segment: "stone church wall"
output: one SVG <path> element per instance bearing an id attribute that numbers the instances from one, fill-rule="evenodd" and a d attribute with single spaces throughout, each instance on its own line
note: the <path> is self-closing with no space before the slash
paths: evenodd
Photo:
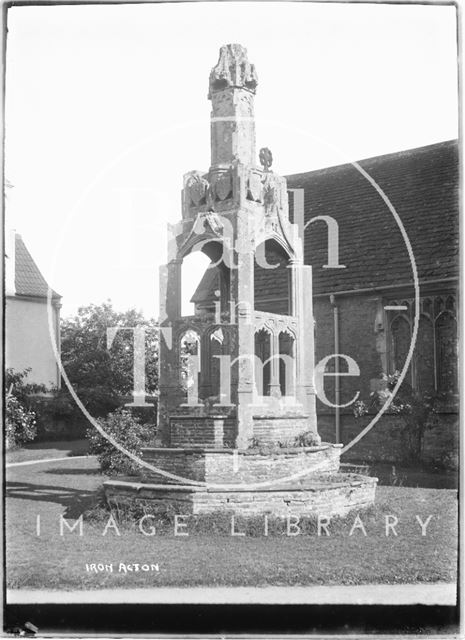
<path id="1" fill-rule="evenodd" d="M 383 355 L 381 345 L 377 348 L 379 337 L 375 332 L 375 322 L 378 302 L 375 296 L 366 296 L 354 295 L 350 297 L 336 297 L 339 316 L 339 353 L 349 356 L 358 364 L 360 371 L 360 377 L 339 377 L 341 392 L 340 404 L 350 402 L 356 393 L 360 391 L 360 398 L 366 401 L 371 391 L 371 381 L 379 379 L 380 375 L 383 371 Z M 316 363 L 326 356 L 335 353 L 333 308 L 328 297 L 315 297 L 314 302 Z M 335 402 L 334 389 L 334 378 L 328 377 L 325 380 L 325 391 L 329 402 Z M 317 410 L 321 411 L 329 409 L 321 401 L 317 399 Z M 334 371 L 334 359 L 328 363 L 326 371 Z"/>
<path id="2" fill-rule="evenodd" d="M 386 370 L 386 351 L 384 330 L 376 332 L 377 308 L 377 298 L 375 294 L 336 297 L 339 313 L 339 352 L 353 358 L 360 367 L 360 377 L 340 377 L 341 394 L 340 403 L 349 402 L 359 390 L 361 399 L 366 402 L 373 387 L 382 372 Z M 406 446 L 402 420 L 397 415 L 386 413 L 378 422 L 371 431 L 342 457 L 342 461 L 378 461 L 398 463 L 408 462 L 409 453 Z M 456 468 L 458 462 L 459 416 L 454 407 L 449 407 L 437 414 L 437 424 L 426 429 L 423 441 L 421 460 L 432 467 Z M 316 343 L 316 362 L 335 352 L 333 308 L 328 297 L 315 297 L 314 306 Z M 343 444 L 350 442 L 369 421 L 368 416 L 362 419 L 353 417 L 352 406 L 340 410 L 340 439 Z M 335 411 L 317 399 L 318 431 L 323 441 L 335 442 Z M 334 378 L 327 377 L 325 381 L 325 392 L 330 402 L 335 402 L 334 387 Z M 328 362 L 327 371 L 335 370 Z"/>
<path id="3" fill-rule="evenodd" d="M 381 417 L 370 432 L 348 451 L 342 455 L 341 462 L 385 462 L 401 464 L 407 464 L 411 463 L 401 420 L 397 415 L 388 414 Z M 437 424 L 426 428 L 420 461 L 432 468 L 456 469 L 458 465 L 459 431 L 459 419 L 457 413 L 441 413 Z M 361 420 L 348 413 L 341 414 L 341 422 L 340 439 L 345 446 L 368 424 L 368 419 Z M 323 442 L 335 442 L 335 429 L 334 414 L 320 414 L 318 416 L 318 430 Z"/>

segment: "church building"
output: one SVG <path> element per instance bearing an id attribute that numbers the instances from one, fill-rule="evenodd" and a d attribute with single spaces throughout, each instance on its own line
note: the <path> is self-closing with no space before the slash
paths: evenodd
<path id="1" fill-rule="evenodd" d="M 324 441 L 348 443 L 369 421 L 354 416 L 352 400 L 356 397 L 368 403 L 371 393 L 379 388 L 383 376 L 402 370 L 409 350 L 415 323 L 415 280 L 405 234 L 410 244 L 418 276 L 419 294 L 418 332 L 414 352 L 404 380 L 416 393 L 435 397 L 435 419 L 424 433 L 421 456 L 423 461 L 434 466 L 454 466 L 458 449 L 458 359 L 457 326 L 459 262 L 459 174 L 458 142 L 453 140 L 314 171 L 287 176 L 290 218 L 296 215 L 298 197 L 303 204 L 305 264 L 312 265 L 316 363 L 336 352 L 353 358 L 360 370 L 357 376 L 325 376 L 324 393 L 328 404 L 317 398 L 318 430 Z M 388 410 L 367 436 L 345 454 L 345 460 L 401 462 L 409 456 L 400 418 Z M 266 312 L 286 313 L 288 277 L 283 258 L 277 250 L 268 260 L 279 265 L 276 269 L 255 271 L 256 306 Z M 216 288 L 215 269 L 208 269 L 192 299 L 198 310 L 213 307 Z M 337 268 L 330 268 L 327 216 L 336 221 L 339 233 Z M 326 372 L 347 372 L 347 363 L 341 358 L 331 358 L 326 365 Z M 397 214 L 397 220 L 386 204 L 384 193 Z"/>

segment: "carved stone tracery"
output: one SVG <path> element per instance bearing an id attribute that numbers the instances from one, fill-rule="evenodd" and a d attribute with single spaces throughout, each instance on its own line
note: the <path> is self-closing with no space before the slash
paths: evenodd
<path id="1" fill-rule="evenodd" d="M 292 316 L 276 314 L 262 311 L 258 312 L 256 310 L 254 318 L 254 329 L 256 333 L 263 329 L 264 330 L 273 335 L 277 336 L 281 333 L 286 332 L 295 339 L 297 334 L 297 326 L 298 328 L 297 318 Z"/>

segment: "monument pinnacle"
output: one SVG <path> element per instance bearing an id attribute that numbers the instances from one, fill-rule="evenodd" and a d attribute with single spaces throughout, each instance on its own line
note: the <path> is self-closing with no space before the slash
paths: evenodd
<path id="1" fill-rule="evenodd" d="M 237 161 L 250 166 L 255 164 L 255 130 L 253 104 L 253 100 L 258 81 L 255 66 L 248 61 L 247 50 L 240 44 L 228 44 L 221 47 L 217 64 L 212 68 L 209 79 L 209 92 L 208 97 L 212 102 L 211 125 L 211 166 L 229 166 L 232 162 Z"/>
<path id="2" fill-rule="evenodd" d="M 211 70 L 209 84 L 209 100 L 214 92 L 223 90 L 228 87 L 244 88 L 255 94 L 258 79 L 255 66 L 248 61 L 246 48 L 239 44 L 228 44 L 222 46 L 220 49 L 219 59 L 215 67 Z"/>

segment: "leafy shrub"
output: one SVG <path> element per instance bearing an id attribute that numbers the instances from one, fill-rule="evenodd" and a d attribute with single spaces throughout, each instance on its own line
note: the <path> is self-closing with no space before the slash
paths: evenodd
<path id="1" fill-rule="evenodd" d="M 125 409 L 119 409 L 98 420 L 99 424 L 106 433 L 111 436 L 127 450 L 140 457 L 142 448 L 155 438 L 155 424 L 142 423 L 141 419 L 130 411 Z M 90 444 L 90 453 L 96 455 L 102 471 L 109 475 L 123 474 L 134 475 L 140 473 L 142 468 L 111 444 L 96 428 L 92 426 L 86 431 Z"/>
<path id="2" fill-rule="evenodd" d="M 283 441 L 269 442 L 265 442 L 255 437 L 250 438 L 248 450 L 252 453 L 258 453 L 262 455 L 270 455 L 278 453 L 284 453 L 286 450 L 320 445 L 321 441 L 320 437 L 312 431 L 307 431 L 291 439 Z"/>
<path id="3" fill-rule="evenodd" d="M 85 420 L 81 411 L 74 401 L 67 389 L 59 389 L 41 384 L 27 382 L 27 377 L 31 370 L 30 368 L 20 371 L 10 368 L 5 371 L 5 383 L 6 393 L 11 395 L 17 399 L 24 409 L 24 411 L 35 415 L 35 439 L 39 440 L 60 439 L 72 437 L 84 437 L 86 429 L 81 427 Z"/>
<path id="4" fill-rule="evenodd" d="M 10 393 L 7 393 L 6 400 L 6 448 L 11 449 L 23 443 L 34 439 L 37 431 L 36 422 L 36 416 L 34 412 L 28 409 L 14 396 Z"/>
<path id="5" fill-rule="evenodd" d="M 411 461 L 419 462 L 422 457 L 424 436 L 427 429 L 430 429 L 437 424 L 437 405 L 441 400 L 441 394 L 416 391 L 404 380 L 395 396 L 392 395 L 400 377 L 400 372 L 396 371 L 391 375 L 382 374 L 380 388 L 370 394 L 368 404 L 361 400 L 354 402 L 353 413 L 356 418 L 360 418 L 366 415 L 371 411 L 379 411 L 386 401 L 390 400 L 389 411 L 402 419 L 402 436 L 404 443 L 406 455 Z"/>
<path id="6" fill-rule="evenodd" d="M 121 399 L 113 390 L 109 390 L 106 384 L 91 386 L 73 385 L 76 392 L 82 404 L 93 417 L 104 417 L 109 413 L 113 412 L 121 406 Z M 76 405 L 77 412 L 81 413 L 81 409 Z"/>
<path id="7" fill-rule="evenodd" d="M 37 440 L 55 440 L 80 439 L 85 437 L 88 422 L 75 402 L 67 388 L 52 391 L 45 396 L 37 396 L 30 399 L 30 403 L 37 416 Z"/>
<path id="8" fill-rule="evenodd" d="M 25 382 L 31 369 L 16 372 L 13 368 L 8 368 L 5 373 L 5 383 L 6 401 L 5 412 L 6 448 L 9 449 L 28 441 L 34 440 L 37 432 L 37 416 L 31 404 L 30 398 L 31 394 L 36 394 L 46 391 L 45 385 L 29 384 Z"/>
<path id="9" fill-rule="evenodd" d="M 301 434 L 296 437 L 294 442 L 294 446 L 309 447 L 313 446 L 317 446 L 321 444 L 321 438 L 315 433 L 311 431 L 307 431 Z"/>

